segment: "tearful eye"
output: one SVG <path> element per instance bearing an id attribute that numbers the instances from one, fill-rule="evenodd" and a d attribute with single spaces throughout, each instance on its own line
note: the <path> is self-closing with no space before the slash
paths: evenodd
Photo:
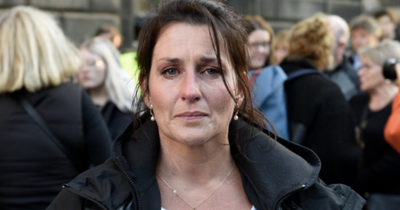
<path id="1" fill-rule="evenodd" d="M 206 70 L 206 73 L 209 74 L 219 74 L 220 73 L 220 69 L 214 68 L 210 68 Z"/>
<path id="2" fill-rule="evenodd" d="M 168 68 L 164 70 L 163 69 L 162 74 L 171 75 L 176 75 L 177 74 L 177 70 L 173 68 Z"/>

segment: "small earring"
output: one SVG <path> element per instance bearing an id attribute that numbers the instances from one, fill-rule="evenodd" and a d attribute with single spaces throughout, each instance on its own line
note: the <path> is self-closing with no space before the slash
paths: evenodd
<path id="1" fill-rule="evenodd" d="M 151 103 L 150 108 L 150 112 L 151 118 L 150 119 L 151 121 L 155 121 L 155 118 L 153 112 L 153 107 Z"/>
<path id="2" fill-rule="evenodd" d="M 239 110 L 239 106 L 237 102 L 236 105 L 237 109 L 235 114 L 233 118 L 236 122 L 239 118 L 238 115 Z"/>

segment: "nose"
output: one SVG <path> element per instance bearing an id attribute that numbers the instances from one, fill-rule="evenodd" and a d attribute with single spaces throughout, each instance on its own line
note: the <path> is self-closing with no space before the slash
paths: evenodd
<path id="1" fill-rule="evenodd" d="M 187 71 L 185 72 L 181 81 L 181 87 L 180 85 L 181 93 L 181 100 L 190 102 L 194 102 L 199 101 L 201 97 L 200 84 L 199 80 L 195 71 L 196 70 L 190 70 L 192 71 Z"/>
<path id="2" fill-rule="evenodd" d="M 360 67 L 357 72 L 358 77 L 361 78 L 363 76 L 364 70 L 362 67 Z"/>

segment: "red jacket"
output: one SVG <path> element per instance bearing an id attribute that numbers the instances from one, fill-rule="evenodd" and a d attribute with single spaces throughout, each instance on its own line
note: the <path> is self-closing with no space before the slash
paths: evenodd
<path id="1" fill-rule="evenodd" d="M 392 106 L 392 112 L 386 124 L 384 132 L 385 139 L 396 151 L 400 153 L 400 94 L 397 94 L 393 101 Z"/>

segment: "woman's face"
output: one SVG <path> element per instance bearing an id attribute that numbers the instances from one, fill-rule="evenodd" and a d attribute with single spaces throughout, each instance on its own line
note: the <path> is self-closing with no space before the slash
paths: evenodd
<path id="1" fill-rule="evenodd" d="M 250 67 L 253 69 L 261 67 L 265 67 L 264 66 L 270 54 L 270 42 L 271 38 L 269 32 L 265 30 L 259 29 L 256 30 L 250 33 L 249 38 L 250 48 L 249 53 L 250 51 Z"/>
<path id="2" fill-rule="evenodd" d="M 78 79 L 83 88 L 88 89 L 94 89 L 99 88 L 104 86 L 105 76 L 106 78 L 106 67 L 104 61 L 97 55 L 92 53 L 86 49 L 81 49 L 80 52 L 80 56 L 83 62 L 80 68 L 78 75 Z"/>
<path id="3" fill-rule="evenodd" d="M 202 145 L 211 140 L 219 142 L 227 143 L 228 128 L 235 108 L 235 102 L 230 95 L 219 72 L 222 71 L 227 83 L 230 87 L 233 94 L 237 94 L 233 87 L 235 86 L 234 71 L 225 53 L 221 50 L 222 69 L 218 68 L 217 58 L 210 38 L 210 34 L 207 26 L 198 26 L 182 23 L 173 23 L 164 27 L 161 31 L 153 52 L 151 68 L 149 79 L 149 91 L 145 98 L 145 102 L 148 107 L 153 106 L 153 111 L 159 130 L 161 141 L 172 141 L 191 146 Z"/>
<path id="4" fill-rule="evenodd" d="M 382 74 L 382 67 L 379 65 L 375 63 L 369 58 L 363 55 L 360 59 L 361 63 L 361 67 L 358 71 L 358 75 L 360 79 L 360 89 L 361 91 L 370 92 L 374 90 L 376 88 L 380 86 L 385 84 L 385 80 Z"/>

